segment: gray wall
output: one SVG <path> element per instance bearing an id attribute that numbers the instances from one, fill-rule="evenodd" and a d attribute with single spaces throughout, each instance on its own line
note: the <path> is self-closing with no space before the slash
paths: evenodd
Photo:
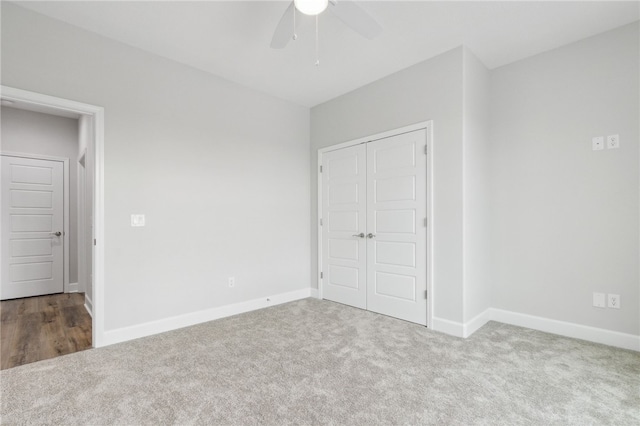
<path id="1" fill-rule="evenodd" d="M 69 283 L 78 283 L 77 207 L 77 164 L 78 142 L 78 120 L 74 119 L 12 108 L 3 106 L 0 113 L 1 141 L 2 139 L 1 151 L 6 152 L 36 154 L 69 158 L 69 184 L 70 188 L 69 201 Z"/>
<path id="2" fill-rule="evenodd" d="M 309 110 L 239 86 L 211 75 L 125 45 L 3 2 L 2 7 L 2 84 L 105 107 L 105 318 L 107 331 L 182 314 L 309 287 Z M 132 228 L 130 224 L 131 213 L 146 214 L 146 228 Z M 236 276 L 235 288 L 228 288 L 227 276 Z"/>
<path id="3" fill-rule="evenodd" d="M 636 23 L 491 71 L 491 157 L 490 170 L 491 200 L 492 304 L 496 308 L 634 334 L 640 333 L 639 278 L 639 89 L 639 35 Z M 621 310 L 592 308 L 593 291 L 621 294 Z M 620 134 L 620 148 L 616 150 L 591 151 L 591 137 Z"/>
<path id="4" fill-rule="evenodd" d="M 490 246 L 491 234 L 488 226 L 490 214 L 490 190 L 488 178 L 489 166 L 489 106 L 490 72 L 469 49 L 465 48 L 463 59 L 463 106 L 464 110 L 463 129 L 463 193 L 464 277 L 464 294 L 463 298 L 464 312 L 463 322 L 468 322 L 491 307 L 491 283 L 489 277 Z"/>
<path id="5" fill-rule="evenodd" d="M 315 107 L 311 111 L 311 123 L 312 165 L 311 178 L 312 230 L 311 234 L 312 260 L 311 286 L 317 286 L 317 149 L 324 147 L 423 121 L 433 120 L 434 138 L 434 215 L 432 219 L 434 252 L 434 287 L 435 317 L 458 322 L 463 318 L 462 296 L 463 288 L 462 180 L 463 48 L 457 48 Z"/>

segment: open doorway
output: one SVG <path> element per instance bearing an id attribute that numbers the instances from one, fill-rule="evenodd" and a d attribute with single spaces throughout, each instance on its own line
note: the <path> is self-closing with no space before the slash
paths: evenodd
<path id="1" fill-rule="evenodd" d="M 2 281 L 0 285 L 2 369 L 99 346 L 102 334 L 102 261 L 103 257 L 102 180 L 103 108 L 2 86 L 2 93 L 2 224 Z"/>

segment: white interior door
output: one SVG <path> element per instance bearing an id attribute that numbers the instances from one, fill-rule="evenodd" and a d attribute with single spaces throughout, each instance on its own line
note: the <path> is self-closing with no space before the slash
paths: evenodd
<path id="1" fill-rule="evenodd" d="M 427 324 L 427 192 L 426 130 L 422 129 L 330 152 L 323 154 L 322 195 L 322 250 L 323 298 L 425 325 Z"/>
<path id="2" fill-rule="evenodd" d="M 426 243 L 427 239 L 426 216 L 426 130 L 420 130 L 367 143 L 367 309 L 373 311 L 420 324 L 427 325 L 427 312 Z"/>
<path id="3" fill-rule="evenodd" d="M 366 309 L 366 148 L 363 144 L 330 152 L 324 154 L 322 178 L 323 186 L 322 209 L 323 224 L 322 228 L 323 290 L 323 297 L 330 300 Z"/>
<path id="4" fill-rule="evenodd" d="M 64 254 L 63 250 L 64 210 L 64 163 L 58 161 L 22 158 L 2 155 L 1 207 L 2 231 L 2 266 L 0 296 L 1 300 L 62 292 L 64 288 Z"/>

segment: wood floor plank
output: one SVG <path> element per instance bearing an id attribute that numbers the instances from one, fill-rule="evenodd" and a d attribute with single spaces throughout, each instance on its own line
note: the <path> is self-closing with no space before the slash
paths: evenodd
<path id="1" fill-rule="evenodd" d="M 59 294 L 4 301 L 0 302 L 1 319 L 0 326 L 1 343 L 0 348 L 0 369 L 11 368 L 20 365 L 91 348 L 91 318 L 84 307 L 84 294 L 79 292 L 74 294 Z"/>
<path id="2" fill-rule="evenodd" d="M 40 338 L 39 359 L 46 359 L 65 354 L 70 353 L 70 349 L 64 332 L 62 320 L 60 314 L 57 297 L 45 296 L 39 300 L 39 309 L 42 315 L 42 320 L 40 332 Z"/>
<path id="3" fill-rule="evenodd" d="M 15 321 L 17 317 L 18 313 L 18 309 L 20 302 L 19 300 L 9 300 L 4 302 L 0 303 L 0 323 L 3 324 L 8 321 Z"/>
<path id="4" fill-rule="evenodd" d="M 56 298 L 49 296 L 44 296 L 37 299 L 38 312 L 40 312 L 43 316 L 42 320 L 43 324 L 51 322 L 54 322 L 59 315 L 59 309 L 58 304 Z"/>
<path id="5" fill-rule="evenodd" d="M 39 360 L 40 344 L 40 331 L 43 314 L 36 312 L 22 315 L 18 318 L 16 329 L 16 334 L 13 340 L 14 344 L 11 350 L 10 355 L 13 365 L 21 365 L 33 362 Z"/>
<path id="6" fill-rule="evenodd" d="M 38 312 L 38 297 L 28 297 L 30 298 L 16 299 L 16 301 L 18 304 L 18 315 L 23 315 Z"/>
<path id="7" fill-rule="evenodd" d="M 0 369 L 5 369 L 11 367 L 11 352 L 13 345 L 13 340 L 15 335 L 16 323 L 16 317 L 10 321 L 2 321 L 0 331 Z"/>
<path id="8" fill-rule="evenodd" d="M 71 306 L 84 305 L 84 293 L 66 293 L 57 298 L 58 305 L 62 308 Z"/>
<path id="9" fill-rule="evenodd" d="M 91 347 L 91 340 L 92 332 L 91 321 L 86 321 L 87 312 L 84 306 L 77 305 L 63 308 L 61 317 L 63 318 L 65 331 L 69 344 L 74 349 L 73 352 L 87 349 Z"/>

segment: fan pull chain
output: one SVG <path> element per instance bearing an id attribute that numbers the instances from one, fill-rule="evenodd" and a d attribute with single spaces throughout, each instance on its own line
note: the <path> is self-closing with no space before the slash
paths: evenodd
<path id="1" fill-rule="evenodd" d="M 297 40 L 296 27 L 296 9 L 297 8 L 293 7 L 293 34 L 292 38 L 294 41 Z"/>
<path id="2" fill-rule="evenodd" d="M 316 57 L 315 66 L 319 66 L 320 63 L 319 58 L 319 40 L 318 33 L 319 35 L 318 28 L 318 15 L 316 15 L 315 18 L 316 29 L 315 36 L 315 45 Z"/>

